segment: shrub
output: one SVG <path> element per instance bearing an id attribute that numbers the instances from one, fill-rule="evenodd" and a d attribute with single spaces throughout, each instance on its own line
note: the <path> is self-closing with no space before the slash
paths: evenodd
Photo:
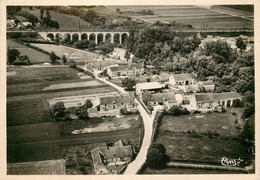
<path id="1" fill-rule="evenodd" d="M 70 59 L 68 63 L 70 68 L 76 68 L 77 66 L 76 61 L 72 59 L 71 60 Z"/>
<path id="2" fill-rule="evenodd" d="M 187 115 L 189 114 L 189 111 L 185 108 L 184 108 L 181 106 L 174 105 L 172 108 L 167 111 L 167 114 L 174 116 Z"/>

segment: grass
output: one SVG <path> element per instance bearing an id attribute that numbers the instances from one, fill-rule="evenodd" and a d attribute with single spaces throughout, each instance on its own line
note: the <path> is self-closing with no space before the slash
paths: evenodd
<path id="1" fill-rule="evenodd" d="M 166 154 L 170 157 L 172 161 L 177 161 L 192 162 L 213 164 L 220 165 L 220 159 L 224 156 L 235 159 L 242 158 L 244 161 L 244 163 L 249 160 L 248 155 L 240 142 L 237 136 L 240 134 L 240 130 L 236 129 L 235 122 L 235 117 L 230 110 L 225 113 L 216 113 L 196 114 L 200 116 L 205 114 L 205 117 L 200 117 L 196 118 L 196 115 L 174 116 L 167 116 L 163 117 L 161 125 L 159 129 L 159 133 L 156 139 L 155 143 L 161 143 L 165 146 L 167 151 Z"/>
<path id="2" fill-rule="evenodd" d="M 7 47 L 8 47 L 19 50 L 21 54 L 19 55 L 26 55 L 28 56 L 31 63 L 34 64 L 40 64 L 46 62 L 51 62 L 50 57 L 50 56 L 38 51 L 28 47 L 19 43 L 14 40 L 10 39 L 7 39 Z"/>
<path id="3" fill-rule="evenodd" d="M 65 175 L 66 173 L 65 165 L 65 161 L 61 159 L 61 160 L 40 161 L 36 162 L 17 163 L 13 164 L 8 164 L 7 174 L 18 175 L 29 175 L 33 174 L 37 175 Z"/>
<path id="4" fill-rule="evenodd" d="M 121 61 L 117 60 L 110 59 L 108 60 L 103 60 L 99 55 L 94 53 L 82 50 L 78 50 L 74 48 L 70 48 L 65 46 L 50 44 L 31 43 L 31 45 L 42 49 L 48 52 L 52 52 L 51 51 L 55 52 L 55 54 L 61 57 L 65 54 L 68 59 L 70 58 L 74 59 L 77 63 L 77 64 L 81 66 L 85 66 L 85 63 L 88 63 L 88 67 L 89 69 L 107 66 L 115 64 Z"/>
<path id="5" fill-rule="evenodd" d="M 121 126 L 131 128 L 140 128 L 141 124 L 141 122 L 138 115 L 127 115 L 129 116 L 119 117 L 121 118 L 113 117 L 94 117 L 87 120 L 75 120 L 64 122 L 62 123 L 61 127 L 62 131 L 61 129 L 62 134 L 70 134 L 75 130 L 77 130 L 87 128 L 95 128 L 99 127 L 100 128 L 105 126 L 106 127 L 118 127 L 118 130 L 122 129 L 121 128 Z"/>
<path id="6" fill-rule="evenodd" d="M 36 98 L 36 99 L 17 101 L 7 102 L 7 126 L 13 126 L 27 124 L 40 123 L 44 122 L 48 122 L 52 120 L 49 107 L 47 102 L 46 99 L 40 98 Z"/>
<path id="7" fill-rule="evenodd" d="M 213 132 L 217 132 L 219 135 L 231 137 L 236 136 L 240 133 L 240 130 L 236 128 L 235 124 L 236 118 L 229 110 L 228 112 L 220 113 L 207 113 L 191 115 L 175 116 L 164 116 L 162 122 L 160 129 L 161 132 L 174 132 L 178 133 L 190 131 L 194 131 L 197 133 L 203 134 L 209 132 L 209 131 Z"/>
<path id="8" fill-rule="evenodd" d="M 49 11 L 51 16 L 51 20 L 58 21 L 60 29 L 63 30 L 78 30 L 79 28 L 79 22 L 80 20 L 80 25 L 87 25 L 89 24 L 85 21 L 76 16 L 71 16 L 66 14 L 62 14 L 57 12 L 51 11 Z M 30 10 L 26 7 L 24 7 L 23 10 L 30 12 L 32 14 L 34 14 L 40 21 L 40 10 L 35 8 L 32 10 Z M 44 17 L 46 17 L 46 12 L 45 10 L 43 18 Z"/>
<path id="9" fill-rule="evenodd" d="M 7 140 L 8 144 L 24 143 L 42 141 L 46 141 L 61 137 L 61 135 L 60 126 L 58 122 L 46 122 L 48 123 L 28 124 L 29 125 L 11 126 L 7 127 Z"/>
<path id="10" fill-rule="evenodd" d="M 175 168 L 167 167 L 167 168 L 162 170 L 158 170 L 154 169 L 146 168 L 142 174 L 243 174 L 241 171 L 241 173 L 236 171 L 236 172 L 220 170 L 211 170 L 199 169 L 181 168 Z"/>

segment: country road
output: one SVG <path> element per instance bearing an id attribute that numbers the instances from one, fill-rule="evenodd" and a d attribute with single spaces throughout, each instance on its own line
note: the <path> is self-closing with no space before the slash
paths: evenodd
<path id="1" fill-rule="evenodd" d="M 153 126 L 153 121 L 155 114 L 154 112 L 154 114 L 150 116 L 143 107 L 137 99 L 135 99 L 135 102 L 139 105 L 136 107 L 138 107 L 140 114 L 142 117 L 144 125 L 144 136 L 143 140 L 142 145 L 138 154 L 134 161 L 133 161 L 128 165 L 126 170 L 125 170 L 124 174 L 129 175 L 133 175 L 137 173 L 144 163 L 146 159 L 146 157 L 147 151 L 151 143 L 152 134 Z M 96 79 L 98 79 L 113 87 L 117 89 L 121 92 L 123 93 L 127 93 L 123 88 L 108 81 L 104 78 L 99 78 L 97 75 L 99 74 L 96 72 L 94 72 Z"/>

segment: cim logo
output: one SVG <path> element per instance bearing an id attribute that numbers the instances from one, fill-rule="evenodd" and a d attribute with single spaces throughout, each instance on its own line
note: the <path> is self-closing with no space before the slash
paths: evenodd
<path id="1" fill-rule="evenodd" d="M 230 159 L 224 156 L 225 157 L 220 158 L 222 159 L 220 160 L 222 165 L 225 166 L 231 166 L 236 167 L 234 166 L 239 166 L 240 164 L 243 160 L 243 159 L 238 158 L 240 159 Z"/>

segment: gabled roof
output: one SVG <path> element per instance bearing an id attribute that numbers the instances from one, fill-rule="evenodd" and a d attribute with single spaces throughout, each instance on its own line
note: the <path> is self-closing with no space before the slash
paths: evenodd
<path id="1" fill-rule="evenodd" d="M 114 66 L 110 67 L 110 70 L 113 71 L 121 71 L 129 69 L 128 70 L 138 69 L 142 69 L 143 67 L 141 63 L 131 63 L 130 65 L 126 64 L 119 64 L 118 66 Z"/>
<path id="2" fill-rule="evenodd" d="M 149 82 L 145 83 L 140 83 L 136 84 L 136 88 L 140 88 L 142 90 L 157 89 L 159 89 L 165 86 L 166 85 L 161 84 L 158 82 Z"/>
<path id="3" fill-rule="evenodd" d="M 127 103 L 134 102 L 134 98 L 130 96 L 113 96 L 109 97 L 101 97 L 100 100 L 100 105 L 110 104 L 114 104 L 112 103 L 116 104 Z"/>
<path id="4" fill-rule="evenodd" d="M 112 159 L 116 157 L 117 158 L 122 158 L 129 157 L 129 159 L 132 155 L 132 148 L 129 144 L 128 146 L 118 146 L 108 147 L 110 148 L 105 147 L 99 148 L 99 151 L 104 155 L 105 159 Z"/>
<path id="5" fill-rule="evenodd" d="M 176 100 L 175 94 L 173 93 L 160 93 L 156 94 L 152 94 L 151 98 L 151 102 L 152 101 L 162 102 L 164 99 L 170 102 L 175 102 Z"/>
<path id="6" fill-rule="evenodd" d="M 231 99 L 241 99 L 241 97 L 238 93 L 234 92 L 226 92 L 222 93 L 204 93 L 196 94 L 195 97 L 197 102 L 210 102 L 222 100 Z"/>
<path id="7" fill-rule="evenodd" d="M 197 77 L 193 74 L 174 74 L 172 75 L 176 82 L 177 81 L 184 81 L 188 79 L 193 79 Z"/>

